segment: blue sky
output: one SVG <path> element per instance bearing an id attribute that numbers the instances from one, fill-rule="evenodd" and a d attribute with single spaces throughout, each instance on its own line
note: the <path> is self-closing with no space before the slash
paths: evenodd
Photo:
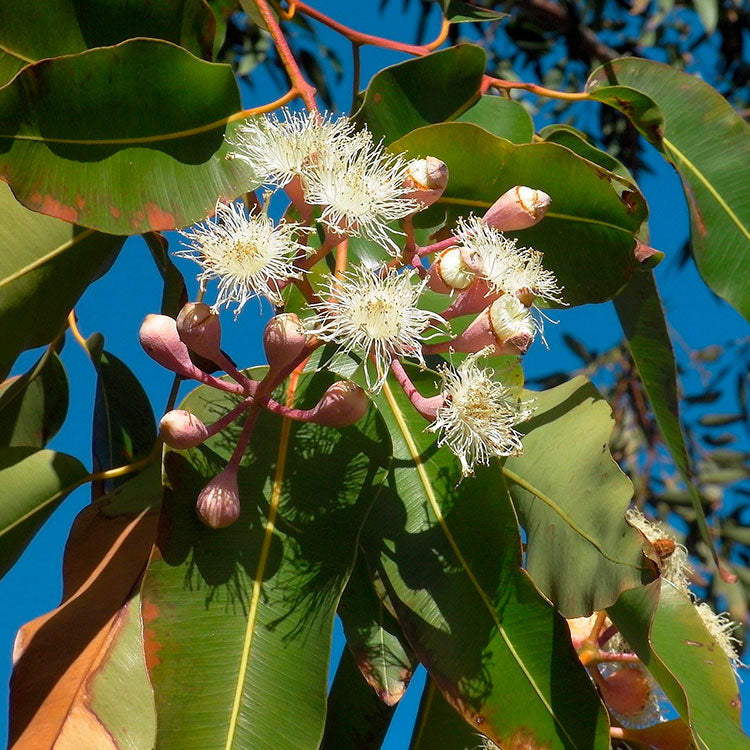
<path id="1" fill-rule="evenodd" d="M 650 149 L 648 161 L 654 172 L 643 175 L 640 184 L 650 205 L 652 244 L 668 255 L 656 272 L 667 315 L 676 332 L 694 349 L 748 335 L 748 326 L 738 313 L 709 293 L 692 266 L 680 271 L 675 260 L 687 236 L 687 211 L 677 175 Z M 157 414 L 161 414 L 172 379 L 142 352 L 136 338 L 143 316 L 160 308 L 161 283 L 141 238 L 129 239 L 113 270 L 89 289 L 77 309 L 83 333 L 103 332 L 107 348 L 130 365 L 146 386 Z M 0 594 L 6 604 L 0 613 L 0 697 L 7 706 L 7 684 L 10 671 L 10 653 L 15 633 L 22 624 L 58 605 L 61 591 L 60 560 L 72 519 L 88 501 L 88 488 L 83 488 L 70 496 L 37 536 L 13 570 L 0 583 Z M 621 332 L 611 303 L 562 311 L 557 315 L 561 324 L 547 327 L 548 350 L 537 343 L 526 357 L 527 377 L 558 369 L 575 369 L 579 364 L 562 342 L 561 335 L 568 330 L 596 350 L 608 347 L 620 340 Z M 90 465 L 90 434 L 95 378 L 90 362 L 69 336 L 63 356 L 71 383 L 71 409 L 67 422 L 50 447 L 77 455 L 86 465 Z M 411 4 L 411 12 L 401 13 L 402 3 L 392 0 L 383 14 L 377 12 L 378 3 L 350 3 L 330 0 L 318 6 L 354 28 L 413 42 L 416 3 Z M 235 324 L 228 317 L 225 326 L 227 348 L 244 366 L 263 362 L 260 340 L 261 321 L 251 304 Z M 400 706 L 384 747 L 388 750 L 405 748 L 424 679 L 418 674 Z M 343 109 L 349 109 L 349 43 L 321 28 L 321 39 L 338 53 L 345 66 L 342 80 L 334 92 Z M 260 71 L 251 90 L 243 86 L 244 106 L 253 106 L 274 99 L 279 93 L 278 82 Z M 365 47 L 362 54 L 362 83 L 385 65 L 403 60 L 404 56 Z M 189 281 L 194 284 L 195 266 L 188 261 L 177 261 Z M 37 356 L 29 352 L 20 359 L 16 372 L 25 370 Z M 438 33 L 439 19 L 436 11 L 431 18 L 430 33 Z M 7 721 L 0 720 L 0 742 L 6 739 Z M 337 629 L 333 649 L 341 649 L 342 639 Z M 170 236 L 171 247 L 175 250 L 176 236 Z M 742 692 L 747 693 L 748 679 Z"/>

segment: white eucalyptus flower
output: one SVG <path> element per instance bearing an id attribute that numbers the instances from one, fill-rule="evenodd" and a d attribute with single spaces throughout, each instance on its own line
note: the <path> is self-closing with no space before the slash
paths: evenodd
<path id="1" fill-rule="evenodd" d="M 542 263 L 543 254 L 530 248 L 518 247 L 517 240 L 506 236 L 480 219 L 472 215 L 467 219 L 459 218 L 454 234 L 463 252 L 472 262 L 494 291 L 501 291 L 511 294 L 529 293 L 544 300 L 562 303 L 561 290 L 553 272 L 543 268 Z"/>
<path id="2" fill-rule="evenodd" d="M 696 605 L 696 609 L 711 636 L 727 656 L 735 672 L 742 665 L 737 649 L 738 639 L 731 635 L 735 625 L 727 613 L 715 613 L 709 604 L 704 602 Z"/>
<path id="3" fill-rule="evenodd" d="M 239 127 L 236 136 L 229 144 L 233 149 L 230 156 L 248 162 L 256 171 L 260 180 L 282 188 L 296 177 L 304 175 L 314 164 L 335 162 L 349 152 L 364 147 L 372 141 L 368 132 L 355 133 L 353 122 L 344 116 L 334 120 L 328 115 L 298 113 L 283 108 L 282 119 L 273 114 L 252 118 Z"/>
<path id="4" fill-rule="evenodd" d="M 298 228 L 297 224 L 281 222 L 277 225 L 265 214 L 247 213 L 243 205 L 238 202 L 229 205 L 217 203 L 214 219 L 209 220 L 193 229 L 180 232 L 191 243 L 175 255 L 196 260 L 202 269 L 198 279 L 203 289 L 209 280 L 218 279 L 218 295 L 212 309 L 216 312 L 221 306 L 236 302 L 235 314 L 239 313 L 247 301 L 254 296 L 265 296 L 273 305 L 281 304 L 279 285 L 291 278 L 299 278 L 300 272 L 294 265 L 295 258 L 304 257 L 304 247 L 294 240 Z"/>
<path id="5" fill-rule="evenodd" d="M 438 314 L 416 307 L 425 283 L 412 283 L 414 271 L 401 273 L 392 271 L 381 277 L 378 273 L 358 265 L 338 279 L 331 277 L 326 286 L 325 294 L 330 300 L 313 305 L 317 314 L 311 319 L 309 333 L 318 336 L 321 340 L 338 344 L 339 350 L 347 353 L 353 351 L 374 358 L 377 377 L 373 384 L 365 362 L 365 373 L 368 386 L 372 391 L 380 391 L 385 381 L 393 357 L 409 357 L 424 365 L 421 343 L 424 339 L 426 330 L 444 322 Z"/>
<path id="6" fill-rule="evenodd" d="M 641 511 L 636 508 L 629 508 L 625 514 L 625 518 L 628 523 L 642 533 L 653 546 L 659 554 L 662 576 L 682 591 L 689 594 L 689 585 L 688 576 L 691 571 L 687 550 L 682 544 L 677 544 L 674 536 L 661 525 L 648 520 Z M 668 542 L 669 554 L 659 553 L 660 549 L 664 549 Z"/>
<path id="7" fill-rule="evenodd" d="M 382 144 L 374 145 L 370 142 L 362 147 L 345 153 L 340 152 L 330 159 L 320 161 L 304 174 L 305 199 L 308 204 L 322 206 L 321 222 L 333 232 L 350 236 L 365 237 L 379 243 L 393 255 L 399 255 L 401 251 L 391 235 L 400 233 L 388 227 L 389 223 L 414 213 L 422 205 L 416 200 L 405 196 L 413 190 L 403 184 L 409 167 L 402 156 L 388 154 Z"/>
<path id="8" fill-rule="evenodd" d="M 435 420 L 426 430 L 439 433 L 438 445 L 447 445 L 460 460 L 464 476 L 472 475 L 475 464 L 488 464 L 492 456 L 498 457 L 518 455 L 523 451 L 520 433 L 514 427 L 529 418 L 531 412 L 520 403 L 511 389 L 493 379 L 494 371 L 477 367 L 476 360 L 485 353 L 480 352 L 469 357 L 455 370 L 444 367 L 442 371 L 444 402 L 437 412 Z"/>

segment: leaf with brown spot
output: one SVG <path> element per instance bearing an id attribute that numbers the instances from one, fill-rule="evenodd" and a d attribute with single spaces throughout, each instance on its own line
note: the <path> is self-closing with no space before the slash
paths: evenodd
<path id="1" fill-rule="evenodd" d="M 113 495 L 85 508 L 74 522 L 63 562 L 64 586 L 62 603 L 55 610 L 28 623 L 19 632 L 15 643 L 10 705 L 10 746 L 15 750 L 37 750 L 44 748 L 80 750 L 84 748 L 134 750 L 150 747 L 155 729 L 152 701 L 140 641 L 137 586 L 156 532 L 156 513 L 151 509 L 158 504 L 161 491 L 157 472 L 152 470 L 150 492 L 144 494 L 143 477 L 128 491 L 137 495 L 141 508 L 123 515 L 107 515 L 107 508 L 123 500 Z M 124 485 L 118 495 L 127 494 L 129 485 Z"/>

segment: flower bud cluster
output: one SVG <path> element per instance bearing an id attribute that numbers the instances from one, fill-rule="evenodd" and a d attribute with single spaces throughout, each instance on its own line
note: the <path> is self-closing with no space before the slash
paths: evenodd
<path id="1" fill-rule="evenodd" d="M 521 435 L 515 427 L 530 415 L 516 393 L 498 381 L 494 370 L 478 366 L 478 358 L 494 354 L 525 355 L 539 327 L 529 308 L 537 299 L 564 304 L 554 274 L 543 267 L 541 254 L 502 233 L 526 229 L 542 220 L 551 200 L 543 191 L 517 185 L 501 195 L 482 217 L 458 217 L 449 237 L 423 247 L 416 244 L 413 216 L 441 199 L 450 182 L 447 164 L 431 155 L 409 161 L 391 152 L 348 119 L 281 111 L 280 116 L 255 117 L 236 130 L 229 157 L 251 163 L 258 181 L 287 194 L 295 221 L 270 219 L 268 199 L 251 196 L 249 212 L 242 203 L 217 203 L 214 217 L 183 233 L 186 246 L 176 254 L 197 261 L 202 292 L 214 281 L 218 287 L 213 306 L 189 302 L 175 319 L 149 315 L 141 331 L 142 346 L 156 361 L 180 375 L 238 396 L 237 406 L 209 426 L 185 410 L 171 410 L 161 420 L 161 438 L 178 451 L 194 448 L 244 415 L 245 425 L 229 465 L 205 487 L 198 500 L 197 515 L 215 529 L 233 522 L 240 514 L 237 468 L 259 410 L 340 429 L 362 419 L 370 404 L 365 390 L 348 381 L 334 382 L 314 407 L 304 411 L 274 402 L 271 392 L 320 345 L 361 360 L 367 390 L 377 396 L 391 373 L 439 439 L 458 456 L 464 476 L 472 473 L 475 464 L 522 452 Z M 236 316 L 253 296 L 283 308 L 285 288 L 295 286 L 308 303 L 294 312 L 278 312 L 267 324 L 262 337 L 269 368 L 263 381 L 253 381 L 222 351 L 218 308 L 233 305 Z M 457 370 L 444 365 L 439 395 L 423 397 L 410 381 L 402 359 L 424 367 L 426 354 L 467 353 L 469 357 Z M 346 245 L 349 237 L 365 238 L 373 250 L 366 263 L 357 263 Z M 221 379 L 201 370 L 197 363 L 208 361 L 229 375 Z M 427 287 L 444 298 L 442 306 L 426 305 Z M 335 271 L 318 272 L 328 254 L 333 254 Z M 462 318 L 458 334 L 450 328 Z"/>

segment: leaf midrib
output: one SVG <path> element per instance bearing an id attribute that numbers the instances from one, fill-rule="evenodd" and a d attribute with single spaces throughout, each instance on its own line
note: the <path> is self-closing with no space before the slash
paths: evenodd
<path id="1" fill-rule="evenodd" d="M 423 464 L 422 459 L 388 383 L 384 383 L 383 391 L 410 453 L 430 506 L 456 558 L 480 597 L 503 641 L 542 704 L 566 738 L 576 748 L 576 743 L 558 718 L 512 644 L 499 619 L 486 593 L 463 556 L 444 518 Z"/>

